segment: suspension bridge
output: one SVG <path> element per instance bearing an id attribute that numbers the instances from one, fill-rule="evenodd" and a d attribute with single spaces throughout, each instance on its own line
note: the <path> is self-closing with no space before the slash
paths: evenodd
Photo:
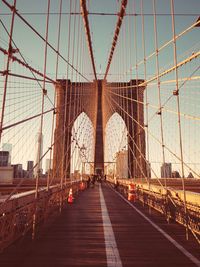
<path id="1" fill-rule="evenodd" d="M 121 0 L 99 1 L 73 0 L 39 1 L 1 0 L 0 5 L 0 188 L 0 262 L 1 266 L 136 266 L 171 266 L 200 266 L 200 143 L 199 139 L 200 123 L 199 101 L 200 93 L 199 37 L 200 23 L 200 4 L 198 0 L 183 1 L 175 0 Z"/>

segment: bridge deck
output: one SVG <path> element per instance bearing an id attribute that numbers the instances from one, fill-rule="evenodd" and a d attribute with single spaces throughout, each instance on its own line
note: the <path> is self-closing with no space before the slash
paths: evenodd
<path id="1" fill-rule="evenodd" d="M 129 266 L 144 267 L 153 266 L 166 267 L 179 266 L 183 267 L 200 266 L 199 251 L 199 247 L 193 242 L 192 238 L 187 242 L 185 241 L 183 228 L 175 224 L 169 225 L 157 214 L 153 212 L 152 221 L 149 221 L 140 214 L 113 191 L 107 185 L 103 184 L 102 187 L 98 186 L 86 190 L 77 197 L 74 204 L 68 205 L 64 210 L 62 215 L 42 232 L 38 238 L 33 242 L 25 239 L 13 245 L 2 254 L 0 256 L 0 266 L 5 267 L 11 266 L 30 267 L 35 266 L 40 267 L 83 266 Z M 160 227 L 173 238 L 170 242 L 156 227 Z M 147 210 L 134 203 L 134 207 L 141 210 L 144 215 L 148 217 Z M 176 240 L 180 245 L 179 249 L 174 245 L 177 245 Z M 107 208 L 107 212 L 104 203 L 104 198 Z M 153 220 L 157 226 L 152 225 Z M 186 256 L 186 251 L 190 253 Z M 112 227 L 109 225 L 111 220 Z M 110 221 L 108 218 L 109 213 Z"/>

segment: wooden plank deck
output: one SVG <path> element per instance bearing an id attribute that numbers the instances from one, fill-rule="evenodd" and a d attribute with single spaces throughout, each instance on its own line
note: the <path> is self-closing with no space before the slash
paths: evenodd
<path id="1" fill-rule="evenodd" d="M 37 267 L 61 267 L 68 266 L 72 267 L 95 266 L 120 266 L 116 261 L 107 265 L 106 248 L 104 236 L 105 229 L 111 229 L 107 222 L 103 224 L 99 185 L 93 188 L 88 189 L 81 193 L 75 200 L 74 204 L 68 205 L 63 211 L 62 215 L 42 232 L 38 238 L 33 242 L 27 239 L 17 242 L 0 255 L 0 266 L 3 267 Z M 132 267 L 180 267 L 200 266 L 200 262 L 195 264 L 170 242 L 144 218 L 104 183 L 102 189 L 105 201 L 110 219 L 121 261 L 123 266 Z M 153 212 L 152 220 L 165 231 L 190 253 L 197 259 L 200 255 L 200 247 L 191 239 L 187 242 L 184 237 L 184 229 L 176 224 L 168 225 L 157 213 Z M 138 208 L 148 216 L 147 211 L 138 204 L 133 205 Z"/>

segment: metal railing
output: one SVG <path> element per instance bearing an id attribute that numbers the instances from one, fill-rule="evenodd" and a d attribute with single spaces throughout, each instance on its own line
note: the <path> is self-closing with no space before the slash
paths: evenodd
<path id="1" fill-rule="evenodd" d="M 70 187 L 75 195 L 79 190 L 81 181 L 76 181 L 74 182 L 70 182 L 65 185 L 61 191 L 60 185 L 54 185 L 50 187 L 48 191 L 45 187 L 40 187 L 38 197 L 39 198 L 35 199 L 35 190 L 33 190 L 13 195 L 8 201 L 4 203 L 0 203 L 0 252 L 21 237 L 26 235 L 27 233 L 32 234 L 33 223 L 34 217 L 36 218 L 35 222 L 36 222 L 35 228 L 36 232 L 45 224 L 51 219 L 59 215 L 61 211 L 63 206 L 66 205 L 69 192 Z"/>
<path id="2" fill-rule="evenodd" d="M 142 202 L 143 206 L 147 206 L 156 210 L 165 216 L 168 222 L 173 221 L 178 223 L 184 226 L 190 230 L 195 237 L 200 245 L 200 194 L 194 192 L 186 191 L 186 200 L 187 198 L 186 207 L 186 213 L 185 210 L 184 203 L 182 194 L 182 190 L 177 190 L 169 187 L 165 188 L 161 186 L 157 185 L 150 185 L 142 183 L 128 179 L 115 179 L 108 178 L 107 180 L 121 193 L 127 197 L 128 197 L 129 185 L 134 185 L 135 191 L 135 201 Z"/>

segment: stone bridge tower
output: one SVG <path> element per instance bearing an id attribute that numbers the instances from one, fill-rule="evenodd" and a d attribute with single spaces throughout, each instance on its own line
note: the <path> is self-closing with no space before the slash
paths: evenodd
<path id="1" fill-rule="evenodd" d="M 128 164 L 131 175 L 131 177 L 144 177 L 146 174 L 145 147 L 144 116 L 143 97 L 144 89 L 146 88 L 135 86 L 144 81 L 142 80 L 132 80 L 123 87 L 124 83 L 108 83 L 102 80 L 98 80 L 91 83 L 74 83 L 69 80 L 58 80 L 56 86 L 57 101 L 56 106 L 56 124 L 54 138 L 53 175 L 55 180 L 60 180 L 63 175 L 69 177 L 70 174 L 71 136 L 72 127 L 77 117 L 83 112 L 87 114 L 93 124 L 95 135 L 94 166 L 95 173 L 104 173 L 104 137 L 106 124 L 115 111 L 122 117 L 126 125 L 129 134 L 128 137 Z M 114 92 L 112 105 L 112 109 L 107 101 L 105 96 L 109 97 L 110 92 Z M 120 101 L 119 94 L 123 95 L 124 101 Z"/>

